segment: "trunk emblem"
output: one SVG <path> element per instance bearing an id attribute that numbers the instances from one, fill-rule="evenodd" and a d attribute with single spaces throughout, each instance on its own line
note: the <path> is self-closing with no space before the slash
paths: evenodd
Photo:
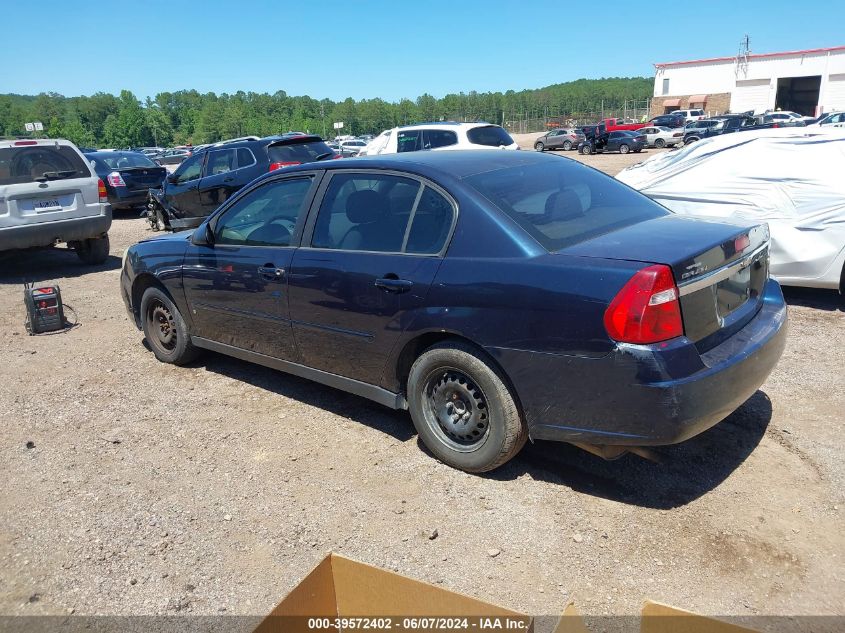
<path id="1" fill-rule="evenodd" d="M 695 263 L 686 267 L 686 271 L 681 275 L 682 279 L 686 279 L 693 276 L 698 275 L 708 270 L 708 267 L 704 264 L 700 262 L 695 262 Z"/>

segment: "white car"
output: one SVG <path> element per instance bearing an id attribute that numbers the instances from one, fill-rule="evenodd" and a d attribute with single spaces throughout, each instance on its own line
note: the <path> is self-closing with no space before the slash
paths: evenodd
<path id="1" fill-rule="evenodd" d="M 826 115 L 817 122 L 809 125 L 806 127 L 837 127 L 841 128 L 845 127 L 845 112 L 834 112 Z"/>
<path id="2" fill-rule="evenodd" d="M 784 285 L 845 290 L 845 204 L 845 182 L 843 178 L 845 130 L 834 128 L 783 127 L 775 129 L 755 130 L 706 138 L 674 152 L 665 152 L 622 171 L 616 177 L 676 213 L 731 220 L 768 222 L 771 233 L 770 268 L 772 276 Z"/>
<path id="3" fill-rule="evenodd" d="M 646 136 L 648 146 L 658 148 L 671 147 L 683 143 L 683 128 L 673 128 L 658 126 L 637 129 L 638 133 Z"/>
<path id="4" fill-rule="evenodd" d="M 92 170 L 90 163 L 74 144 L 64 139 L 0 140 L 0 251 L 52 246 L 62 241 L 75 250 L 82 261 L 88 264 L 100 264 L 106 261 L 109 255 L 108 231 L 112 222 L 112 209 L 108 199 L 105 185 Z"/>
<path id="5" fill-rule="evenodd" d="M 367 145 L 366 141 L 359 139 L 353 139 L 349 140 L 344 140 L 339 142 L 338 147 L 339 145 L 340 154 L 345 157 L 353 157 L 358 155 L 360 151 L 364 149 Z"/>
<path id="6" fill-rule="evenodd" d="M 359 155 L 370 155 L 398 153 L 425 150 L 486 150 L 495 149 L 518 150 L 519 146 L 501 126 L 485 123 L 440 122 L 403 126 L 384 131 L 364 148 Z"/>
<path id="7" fill-rule="evenodd" d="M 707 117 L 703 109 L 689 109 L 687 110 L 677 110 L 670 112 L 670 114 L 679 115 L 684 117 L 686 122 L 701 120 Z"/>

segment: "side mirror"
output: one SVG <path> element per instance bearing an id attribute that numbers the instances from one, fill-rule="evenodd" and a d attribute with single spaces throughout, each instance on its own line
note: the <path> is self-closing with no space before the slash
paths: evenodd
<path id="1" fill-rule="evenodd" d="M 205 223 L 198 227 L 192 235 L 191 242 L 196 245 L 214 245 L 214 233 L 210 223 Z"/>
<path id="2" fill-rule="evenodd" d="M 168 183 L 174 184 L 178 183 L 178 177 L 174 174 L 172 173 L 167 175 L 166 179 Z"/>

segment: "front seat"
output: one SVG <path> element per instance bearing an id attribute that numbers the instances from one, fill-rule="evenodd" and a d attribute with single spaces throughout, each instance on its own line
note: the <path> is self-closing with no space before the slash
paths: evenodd
<path id="1" fill-rule="evenodd" d="M 355 225 L 349 229 L 338 245 L 340 249 L 349 250 L 392 252 L 401 250 L 402 231 L 394 231 L 388 222 L 390 213 L 389 202 L 383 195 L 376 191 L 368 189 L 354 192 L 348 196 L 346 204 L 346 215 L 348 220 Z"/>
<path id="2" fill-rule="evenodd" d="M 582 203 L 578 195 L 571 189 L 563 189 L 558 192 L 553 193 L 549 196 L 545 204 L 545 221 L 550 222 L 570 220 L 584 215 Z"/>

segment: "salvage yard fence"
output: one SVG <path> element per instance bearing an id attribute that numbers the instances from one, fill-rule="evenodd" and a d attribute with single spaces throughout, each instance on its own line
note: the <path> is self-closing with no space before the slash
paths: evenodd
<path id="1" fill-rule="evenodd" d="M 630 100 L 620 104 L 602 103 L 598 104 L 592 108 L 580 111 L 564 112 L 550 112 L 548 108 L 541 112 L 534 111 L 510 112 L 505 112 L 500 124 L 511 133 L 526 133 L 546 131 L 558 127 L 576 127 L 596 123 L 607 118 L 629 119 L 636 122 L 648 120 L 650 100 Z"/>

